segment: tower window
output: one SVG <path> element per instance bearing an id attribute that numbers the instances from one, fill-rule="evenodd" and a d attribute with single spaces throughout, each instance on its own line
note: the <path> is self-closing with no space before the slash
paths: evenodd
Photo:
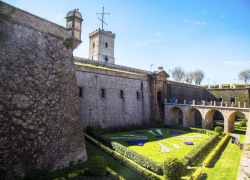
<path id="1" fill-rule="evenodd" d="M 140 100 L 140 94 L 137 90 L 137 94 L 136 92 L 137 96 L 137 100 Z"/>
<path id="2" fill-rule="evenodd" d="M 123 99 L 124 99 L 124 93 L 122 89 L 120 92 L 120 98 Z"/>
<path id="3" fill-rule="evenodd" d="M 108 48 L 108 43 L 105 43 L 105 47 Z"/>
<path id="4" fill-rule="evenodd" d="M 105 89 L 101 89 L 101 97 L 104 98 L 105 98 Z"/>
<path id="5" fill-rule="evenodd" d="M 83 97 L 83 88 L 82 87 L 78 87 L 78 95 L 79 97 Z"/>
<path id="6" fill-rule="evenodd" d="M 93 43 L 93 48 L 95 48 L 95 43 Z"/>

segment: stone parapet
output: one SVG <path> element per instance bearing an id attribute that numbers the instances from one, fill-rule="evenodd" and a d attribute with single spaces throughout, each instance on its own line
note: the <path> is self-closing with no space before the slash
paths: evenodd
<path id="1" fill-rule="evenodd" d="M 144 70 L 142 70 L 138 69 L 125 66 L 113 64 L 97 61 L 92 60 L 78 57 L 74 56 L 74 59 L 75 63 L 77 62 L 85 64 L 90 64 L 95 66 L 106 67 L 112 69 L 120 70 L 129 72 L 136 73 L 143 75 L 151 75 L 152 73 L 152 72 Z"/>
<path id="2" fill-rule="evenodd" d="M 170 85 L 181 86 L 193 88 L 201 89 L 205 89 L 207 88 L 198 85 L 188 84 L 189 83 L 180 82 L 169 80 L 168 81 L 169 86 Z"/>
<path id="3" fill-rule="evenodd" d="M 23 10 L 17 8 L 1 1 L 0 2 L 0 18 L 10 21 L 15 24 L 18 24 L 41 32 L 45 34 L 48 34 L 56 36 L 63 39 L 66 37 L 67 31 L 65 27 L 58 25 L 47 20 L 32 14 Z"/>

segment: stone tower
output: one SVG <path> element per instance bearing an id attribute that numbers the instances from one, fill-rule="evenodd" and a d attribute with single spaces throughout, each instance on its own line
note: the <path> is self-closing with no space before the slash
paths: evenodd
<path id="1" fill-rule="evenodd" d="M 114 44 L 115 34 L 114 34 L 110 31 L 100 30 L 102 29 L 97 29 L 97 30 L 89 34 L 89 59 L 93 59 L 92 60 L 104 62 L 111 63 L 115 64 L 114 51 Z"/>
<path id="2" fill-rule="evenodd" d="M 66 19 L 66 23 L 67 33 L 66 40 L 69 44 L 72 49 L 75 49 L 81 42 L 81 25 L 83 20 L 82 17 L 81 13 L 76 9 L 75 10 L 69 11 L 67 14 Z"/>

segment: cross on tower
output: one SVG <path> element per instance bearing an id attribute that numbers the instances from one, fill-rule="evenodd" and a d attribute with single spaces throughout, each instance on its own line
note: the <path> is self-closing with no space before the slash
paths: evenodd
<path id="1" fill-rule="evenodd" d="M 104 13 L 104 6 L 103 9 L 102 13 L 95 13 L 98 14 L 102 14 L 102 18 L 101 20 L 98 16 L 98 18 L 102 23 L 102 31 L 103 29 L 103 23 L 107 25 L 104 21 L 104 16 L 105 14 L 110 15 L 110 13 Z"/>

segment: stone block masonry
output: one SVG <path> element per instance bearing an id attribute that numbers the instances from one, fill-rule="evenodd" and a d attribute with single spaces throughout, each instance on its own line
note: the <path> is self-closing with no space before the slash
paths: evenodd
<path id="1" fill-rule="evenodd" d="M 86 160 L 86 152 L 80 112 L 79 100 L 77 96 L 77 89 L 73 59 L 72 50 L 67 48 L 63 41 L 64 31 L 66 35 L 66 29 L 2 2 L 0 2 L 0 158 L 0 179 L 16 179 L 23 176 L 28 171 L 34 169 L 42 169 L 46 168 L 52 170 L 68 166 L 70 162 L 75 164 Z"/>
<path id="2" fill-rule="evenodd" d="M 75 57 L 77 85 L 82 88 L 82 96 L 80 98 L 82 117 L 84 128 L 89 124 L 94 126 L 103 128 L 110 127 L 114 127 L 132 125 L 140 125 L 145 123 L 149 123 L 152 119 L 152 90 L 150 86 L 149 78 L 146 71 L 142 71 L 131 68 L 124 67 L 112 64 L 86 60 Z"/>

